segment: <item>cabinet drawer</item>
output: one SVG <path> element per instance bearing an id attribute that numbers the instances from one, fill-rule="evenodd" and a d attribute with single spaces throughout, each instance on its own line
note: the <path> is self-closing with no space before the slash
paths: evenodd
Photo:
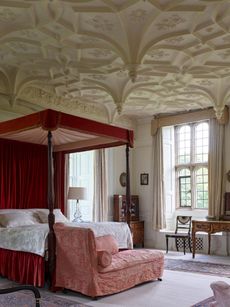
<path id="1" fill-rule="evenodd" d="M 194 226 L 194 230 L 197 231 L 202 231 L 209 232 L 211 229 L 211 225 L 207 223 L 196 223 Z"/>
<path id="2" fill-rule="evenodd" d="M 136 244 L 143 244 L 144 240 L 144 232 L 142 231 L 140 232 L 134 232 L 133 235 L 133 242 L 134 246 Z"/>
<path id="3" fill-rule="evenodd" d="M 139 229 L 139 230 L 144 229 L 144 221 L 131 221 L 130 223 L 130 227 L 132 230 L 133 231 Z"/>
<path id="4" fill-rule="evenodd" d="M 144 246 L 144 221 L 132 221 L 130 224 L 130 228 L 132 233 L 133 241 L 134 246 L 138 244 L 141 244 L 143 248 Z"/>
<path id="5" fill-rule="evenodd" d="M 223 225 L 222 230 L 223 231 L 230 232 L 230 225 Z"/>
<path id="6" fill-rule="evenodd" d="M 218 232 L 222 231 L 222 229 L 221 225 L 217 224 L 213 224 L 211 230 L 211 232 L 215 233 Z"/>

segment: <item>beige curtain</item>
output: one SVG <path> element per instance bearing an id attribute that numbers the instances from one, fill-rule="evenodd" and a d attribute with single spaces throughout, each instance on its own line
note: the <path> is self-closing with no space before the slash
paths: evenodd
<path id="1" fill-rule="evenodd" d="M 93 221 L 97 221 L 95 222 L 102 221 L 107 221 L 108 219 L 108 192 L 107 179 L 106 160 L 106 156 L 105 149 L 100 149 L 95 151 L 94 172 L 94 187 L 93 208 Z"/>
<path id="2" fill-rule="evenodd" d="M 152 219 L 153 229 L 155 230 L 159 230 L 165 228 L 166 228 L 165 207 L 164 187 L 163 168 L 163 155 L 162 132 L 162 128 L 158 128 L 156 133 L 153 137 L 153 160 L 152 158 L 153 164 L 152 170 L 153 172 L 153 214 Z"/>
<path id="3" fill-rule="evenodd" d="M 64 194 L 65 204 L 65 208 L 64 212 L 68 219 L 69 217 L 70 219 L 70 214 L 68 205 L 68 201 L 67 197 L 69 188 L 69 154 L 66 154 L 65 157 L 65 179 L 64 177 L 65 183 Z"/>
<path id="4" fill-rule="evenodd" d="M 224 177 L 223 171 L 224 169 L 224 129 L 225 129 L 224 125 L 218 123 L 217 119 L 210 119 L 210 125 L 209 132 L 210 130 L 209 143 L 209 202 L 208 215 L 211 217 L 220 217 L 223 213 L 223 209 Z"/>

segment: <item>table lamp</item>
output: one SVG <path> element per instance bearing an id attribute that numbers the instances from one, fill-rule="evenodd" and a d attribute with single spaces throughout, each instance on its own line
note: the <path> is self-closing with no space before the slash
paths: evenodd
<path id="1" fill-rule="evenodd" d="M 83 200 L 87 199 L 86 194 L 86 188 L 84 187 L 69 187 L 68 195 L 68 199 L 74 199 L 76 200 L 76 204 L 74 216 L 73 222 L 83 222 L 81 212 L 79 204 L 79 200 Z"/>

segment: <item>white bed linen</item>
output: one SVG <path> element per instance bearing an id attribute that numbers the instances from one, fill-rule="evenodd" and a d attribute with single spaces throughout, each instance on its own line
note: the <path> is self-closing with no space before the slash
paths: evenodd
<path id="1" fill-rule="evenodd" d="M 119 248 L 125 248 L 132 249 L 133 247 L 133 242 L 131 232 L 129 227 L 127 223 L 121 222 L 83 222 L 79 223 L 66 223 L 66 225 L 79 227 L 88 228 L 92 229 L 96 237 L 101 236 L 108 234 L 114 235 L 118 243 Z"/>
<path id="2" fill-rule="evenodd" d="M 0 228 L 0 248 L 18 251 L 30 252 L 44 257 L 47 246 L 47 241 L 46 239 L 49 231 L 48 224 L 37 224 L 35 225 L 20 226 L 11 228 Z"/>
<path id="3" fill-rule="evenodd" d="M 21 226 L 12 228 L 0 228 L 0 248 L 18 251 L 23 251 L 33 253 L 44 257 L 47 246 L 47 238 L 49 230 L 48 228 L 48 224 L 38 224 L 34 225 Z M 100 222 L 96 223 L 92 222 L 88 222 L 86 223 L 65 223 L 66 225 L 71 226 L 89 228 L 93 230 L 95 236 L 100 236 L 108 234 L 114 235 L 118 242 L 119 248 L 133 248 L 133 244 L 132 237 L 129 227 L 126 223 L 114 222 Z"/>

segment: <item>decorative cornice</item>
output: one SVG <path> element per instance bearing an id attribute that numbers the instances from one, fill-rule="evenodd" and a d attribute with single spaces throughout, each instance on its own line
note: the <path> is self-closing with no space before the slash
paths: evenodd
<path id="1" fill-rule="evenodd" d="M 83 103 L 77 99 L 68 99 L 61 97 L 59 97 L 53 94 L 46 92 L 41 89 L 33 87 L 27 87 L 22 91 L 20 95 L 20 99 L 48 108 L 55 109 L 62 111 L 67 111 L 67 109 L 69 113 L 73 112 L 76 114 L 83 114 L 93 116 L 99 118 L 105 118 L 107 115 L 106 111 L 104 111 L 95 106 Z"/>

